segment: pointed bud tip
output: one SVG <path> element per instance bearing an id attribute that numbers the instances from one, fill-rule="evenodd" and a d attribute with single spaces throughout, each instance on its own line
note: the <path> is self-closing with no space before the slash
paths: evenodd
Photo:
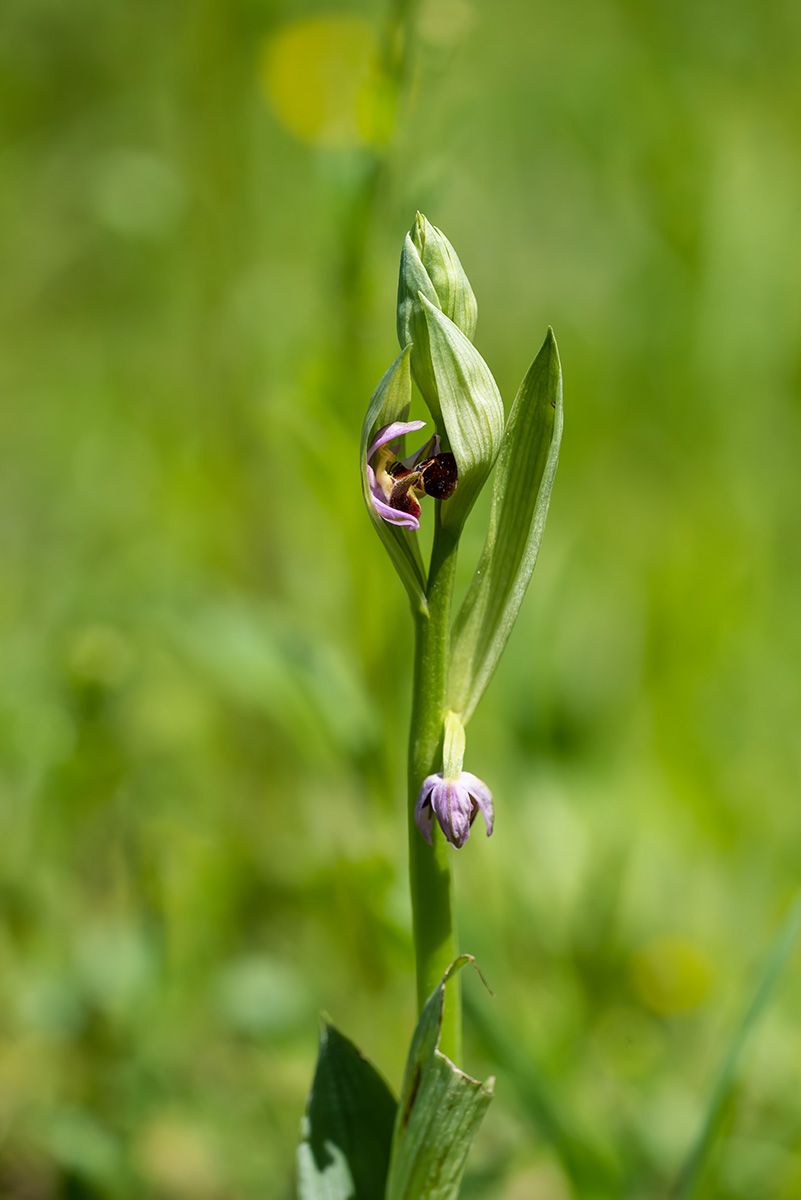
<path id="1" fill-rule="evenodd" d="M 427 232 L 431 227 L 430 223 L 424 214 L 417 210 L 413 224 L 410 231 L 419 251 L 424 246 Z"/>

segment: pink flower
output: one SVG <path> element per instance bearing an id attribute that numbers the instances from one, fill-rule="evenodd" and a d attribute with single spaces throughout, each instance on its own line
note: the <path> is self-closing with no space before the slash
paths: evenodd
<path id="1" fill-rule="evenodd" d="M 457 477 L 456 463 L 452 454 L 439 452 L 439 439 L 437 434 L 410 459 L 399 460 L 388 446 L 406 434 L 423 428 L 425 423 L 421 421 L 402 422 L 397 421 L 378 430 L 366 453 L 364 465 L 371 501 L 374 509 L 381 518 L 389 523 L 415 530 L 419 529 L 421 508 L 417 497 L 426 494 L 438 499 L 445 499 L 455 491 Z"/>
<path id="2" fill-rule="evenodd" d="M 415 811 L 415 820 L 423 836 L 431 844 L 435 816 L 447 840 L 457 848 L 461 848 L 468 838 L 472 824 L 479 811 L 483 814 L 488 836 L 492 835 L 494 818 L 492 795 L 486 785 L 475 775 L 462 771 L 456 780 L 447 779 L 440 773 L 429 775 L 421 786 Z"/>

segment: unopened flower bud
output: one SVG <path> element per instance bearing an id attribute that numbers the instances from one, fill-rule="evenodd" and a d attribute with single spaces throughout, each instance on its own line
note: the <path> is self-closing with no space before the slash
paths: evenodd
<path id="1" fill-rule="evenodd" d="M 418 212 L 413 226 L 404 241 L 400 266 L 397 307 L 397 330 L 401 349 L 412 343 L 412 370 L 414 378 L 436 422 L 440 423 L 441 408 L 431 361 L 426 322 L 420 296 L 442 311 L 470 341 L 475 333 L 477 318 L 477 305 L 475 296 L 457 254 L 445 235 Z"/>
<path id="2" fill-rule="evenodd" d="M 445 235 L 419 212 L 412 227 L 406 237 L 402 254 L 398 296 L 398 333 L 402 346 L 413 340 L 410 329 L 411 312 L 417 302 L 417 294 L 421 291 L 433 302 L 472 340 L 477 325 L 477 302 L 470 283 L 454 248 Z"/>

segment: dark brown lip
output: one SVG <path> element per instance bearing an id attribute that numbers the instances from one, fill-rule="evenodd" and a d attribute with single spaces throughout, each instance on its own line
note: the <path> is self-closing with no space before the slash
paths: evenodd
<path id="1" fill-rule="evenodd" d="M 456 489 L 458 481 L 458 469 L 454 455 L 449 452 L 442 452 L 436 456 L 420 466 L 424 489 L 427 495 L 439 500 L 444 500 L 450 497 Z"/>

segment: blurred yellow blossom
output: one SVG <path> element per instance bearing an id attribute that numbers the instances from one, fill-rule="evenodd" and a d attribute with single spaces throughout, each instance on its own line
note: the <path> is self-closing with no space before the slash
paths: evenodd
<path id="1" fill-rule="evenodd" d="M 667 1015 L 690 1011 L 698 1007 L 707 998 L 712 982 L 713 971 L 708 958 L 699 947 L 689 940 L 674 936 L 656 937 L 636 951 L 632 959 L 632 977 L 635 988 L 642 1001 L 654 1012 Z"/>
<path id="2" fill-rule="evenodd" d="M 313 17 L 292 22 L 267 39 L 263 51 L 261 75 L 263 89 L 270 107 L 283 126 L 303 142 L 330 148 L 347 148 L 374 143 L 379 135 L 380 82 L 377 64 L 377 36 L 371 24 L 358 16 L 342 14 Z"/>

